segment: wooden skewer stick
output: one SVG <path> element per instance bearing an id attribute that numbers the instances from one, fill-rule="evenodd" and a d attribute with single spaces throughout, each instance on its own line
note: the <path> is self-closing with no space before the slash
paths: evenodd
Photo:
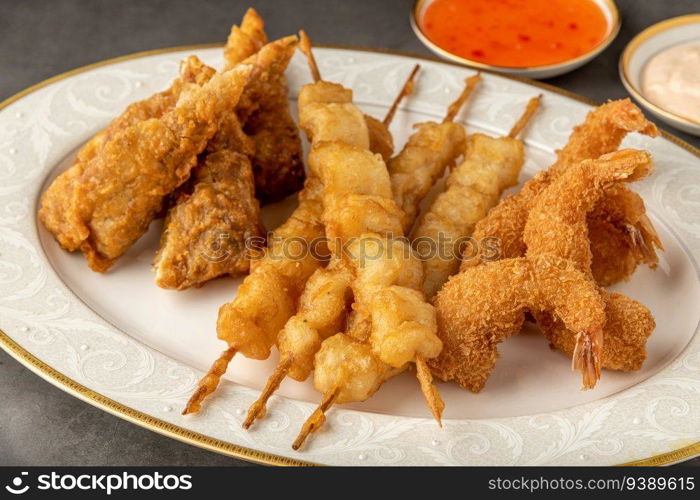
<path id="1" fill-rule="evenodd" d="M 221 378 L 225 373 L 230 362 L 237 352 L 237 348 L 229 347 L 212 365 L 209 370 L 199 382 L 198 387 L 192 395 L 182 413 L 184 415 L 198 412 L 201 408 L 201 404 L 206 397 L 215 391 L 219 384 Z"/>
<path id="2" fill-rule="evenodd" d="M 481 79 L 481 74 L 479 71 L 477 74 L 467 78 L 465 81 L 466 85 L 459 97 L 448 107 L 447 113 L 442 123 L 452 122 L 463 105 L 468 99 L 476 85 Z"/>
<path id="3" fill-rule="evenodd" d="M 292 445 L 293 450 L 298 450 L 303 444 L 309 435 L 317 431 L 322 427 L 326 420 L 325 413 L 333 404 L 339 393 L 339 389 L 335 389 L 331 394 L 326 394 L 323 400 L 319 406 L 305 422 L 298 436 Z"/>
<path id="4" fill-rule="evenodd" d="M 542 96 L 542 94 L 530 99 L 527 105 L 525 110 L 520 118 L 513 126 L 508 135 L 511 138 L 515 138 L 527 125 L 531 118 L 536 112 L 539 107 Z"/>
<path id="5" fill-rule="evenodd" d="M 437 389 L 433 384 L 433 379 L 432 374 L 425 360 L 422 356 L 417 356 L 415 360 L 417 377 L 420 383 L 422 392 L 426 400 L 428 406 L 439 426 L 442 427 L 441 418 L 445 405 Z"/>
<path id="6" fill-rule="evenodd" d="M 260 396 L 250 407 L 245 420 L 241 426 L 245 429 L 249 429 L 255 420 L 263 417 L 266 413 L 266 405 L 268 400 L 279 387 L 286 376 L 293 362 L 293 356 L 283 356 L 275 369 L 269 378 Z"/>
<path id="7" fill-rule="evenodd" d="M 388 126 L 391 123 L 401 101 L 406 97 L 412 94 L 415 86 L 415 78 L 420 69 L 420 65 L 416 64 L 400 91 L 394 100 L 383 121 L 384 125 Z"/>
<path id="8" fill-rule="evenodd" d="M 312 76 L 315 83 L 322 80 L 320 72 L 316 61 L 312 51 L 312 46 L 309 38 L 306 32 L 303 29 L 299 31 L 299 48 L 302 53 L 306 56 Z"/>

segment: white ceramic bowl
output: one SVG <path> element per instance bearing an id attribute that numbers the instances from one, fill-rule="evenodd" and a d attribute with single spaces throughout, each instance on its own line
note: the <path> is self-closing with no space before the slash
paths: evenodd
<path id="1" fill-rule="evenodd" d="M 700 137 L 700 123 L 670 112 L 658 106 L 645 97 L 642 91 L 641 81 L 644 68 L 653 56 L 663 50 L 677 45 L 694 41 L 700 41 L 700 14 L 693 14 L 669 19 L 656 24 L 644 30 L 629 42 L 622 54 L 619 64 L 620 79 L 628 91 L 642 106 L 659 119 L 680 130 Z"/>
<path id="2" fill-rule="evenodd" d="M 609 46 L 619 32 L 621 23 L 618 8 L 613 0 L 593 0 L 602 10 L 608 22 L 608 29 L 605 39 L 589 52 L 576 58 L 554 64 L 529 67 L 511 67 L 491 65 L 459 56 L 452 53 L 435 44 L 422 30 L 419 22 L 425 10 L 434 0 L 416 0 L 410 15 L 411 26 L 422 43 L 437 55 L 445 59 L 457 62 L 471 67 L 522 77 L 537 79 L 544 79 L 560 75 L 577 69 L 591 60 Z"/>

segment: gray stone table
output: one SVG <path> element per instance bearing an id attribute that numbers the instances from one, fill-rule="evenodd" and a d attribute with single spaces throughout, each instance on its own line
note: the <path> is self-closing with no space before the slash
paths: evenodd
<path id="1" fill-rule="evenodd" d="M 176 0 L 3 0 L 0 4 L 0 100 L 53 75 L 97 61 L 143 50 L 224 40 L 231 24 L 239 19 L 250 3 L 265 17 L 270 36 L 281 36 L 304 26 L 317 42 L 395 49 L 426 55 L 430 54 L 414 36 L 407 20 L 412 0 L 287 0 L 209 1 L 203 2 Z M 0 465 L 251 465 L 247 462 L 211 453 L 161 436 L 112 416 L 72 397 L 34 375 L 0 350 Z M 617 62 L 623 47 L 637 32 L 659 20 L 700 10 L 697 0 L 618 0 L 623 20 L 622 31 L 611 47 L 589 64 L 569 74 L 549 80 L 550 83 L 598 101 L 626 96 L 617 74 Z M 700 139 L 676 133 L 695 146 L 700 146 Z"/>

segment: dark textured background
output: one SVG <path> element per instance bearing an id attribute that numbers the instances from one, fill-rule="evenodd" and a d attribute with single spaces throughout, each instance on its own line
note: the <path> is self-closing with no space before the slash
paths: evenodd
<path id="1" fill-rule="evenodd" d="M 429 55 L 413 33 L 407 21 L 412 0 L 245 0 L 241 1 L 127 0 L 0 0 L 0 101 L 36 82 L 76 67 L 133 52 L 170 46 L 223 41 L 232 23 L 237 22 L 250 4 L 265 18 L 270 37 L 282 36 L 305 26 L 313 41 L 395 49 Z M 246 462 L 214 454 L 158 435 L 112 416 L 66 394 L 34 375 L 0 350 L 0 465 L 250 465 Z M 627 96 L 618 78 L 617 65 L 622 48 L 640 30 L 662 19 L 700 11 L 698 0 L 617 0 L 623 19 L 622 30 L 612 46 L 586 66 L 548 82 L 598 101 Z M 677 132 L 678 136 L 699 147 L 700 139 Z"/>

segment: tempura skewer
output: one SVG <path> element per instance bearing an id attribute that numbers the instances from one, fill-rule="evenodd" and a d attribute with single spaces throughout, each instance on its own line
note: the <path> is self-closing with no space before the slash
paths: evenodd
<path id="1" fill-rule="evenodd" d="M 339 322 L 344 316 L 352 275 L 341 259 L 336 259 L 325 269 L 318 269 L 307 283 L 299 302 L 299 310 L 288 322 L 278 336 L 277 346 L 280 351 L 280 361 L 270 377 L 259 398 L 250 407 L 246 418 L 242 425 L 247 429 L 258 418 L 264 415 L 267 401 L 292 369 L 292 378 L 301 381 L 307 378 L 313 367 L 313 357 L 324 338 L 340 329 Z M 413 83 L 419 69 L 416 65 L 397 96 L 382 122 L 385 126 L 389 125 L 400 102 L 413 91 Z M 460 149 L 459 140 L 458 146 L 450 149 Z M 312 70 L 312 75 L 320 72 Z M 400 186 L 391 186 L 400 190 Z M 313 59 L 308 59 L 311 66 Z"/>
<path id="2" fill-rule="evenodd" d="M 540 96 L 529 101 L 523 114 L 507 136 L 498 138 L 476 133 L 468 137 L 464 160 L 447 177 L 445 190 L 437 196 L 413 232 L 413 244 L 419 254 L 425 258 L 424 262 L 426 275 L 423 290 L 427 297 L 433 297 L 451 275 L 458 271 L 462 254 L 462 244 L 468 242 L 477 222 L 486 216 L 489 210 L 497 204 L 503 191 L 516 184 L 524 161 L 524 149 L 522 141 L 515 138 L 528 122 L 539 106 Z"/>
<path id="3" fill-rule="evenodd" d="M 382 121 L 383 124 L 387 127 L 390 125 L 401 102 L 404 98 L 412 94 L 415 86 L 415 79 L 420 69 L 420 65 L 416 64 L 400 91 L 397 95 Z"/>
<path id="4" fill-rule="evenodd" d="M 324 228 L 321 220 L 322 210 L 322 186 L 320 180 L 313 175 L 308 178 L 299 196 L 300 204 L 286 222 L 275 231 L 266 253 L 254 266 L 239 288 L 236 298 L 220 308 L 217 324 L 218 337 L 229 344 L 229 350 L 254 359 L 266 359 L 277 339 L 278 334 L 288 320 L 296 311 L 300 296 L 308 279 L 324 263 L 317 259 L 317 255 L 327 253 L 322 242 L 316 253 L 309 251 L 324 238 Z M 348 120 L 352 120 L 352 112 L 345 114 L 342 121 L 330 119 L 319 124 L 318 130 L 306 130 L 312 143 L 341 137 L 367 146 L 370 142 L 365 116 L 359 114 L 356 118 L 356 128 L 365 131 L 351 137 L 346 135 Z M 183 411 L 186 415 L 198 411 L 204 398 L 215 391 L 233 356 L 226 358 L 224 368 L 202 378 Z M 344 89 L 335 96 L 335 88 L 326 88 L 327 98 L 344 100 L 351 99 L 351 92 Z M 302 34 L 299 47 L 302 51 L 306 43 Z M 302 254 L 301 260 L 293 257 Z"/>
<path id="5" fill-rule="evenodd" d="M 418 215 L 420 204 L 437 180 L 442 177 L 446 169 L 453 167 L 458 157 L 462 155 L 466 145 L 466 135 L 463 126 L 453 121 L 459 111 L 464 106 L 482 76 L 478 73 L 464 80 L 465 86 L 458 98 L 449 105 L 442 123 L 430 122 L 419 123 L 414 125 L 415 132 L 410 137 L 400 154 L 390 160 L 387 164 L 391 179 L 395 202 L 404 212 L 402 223 L 404 233 L 408 235 Z"/>
<path id="6" fill-rule="evenodd" d="M 467 100 L 468 100 L 477 84 L 481 81 L 481 73 L 477 71 L 477 74 L 465 80 L 466 84 L 458 98 L 450 105 L 444 118 L 443 123 L 453 122 L 456 116 Z"/>
<path id="7" fill-rule="evenodd" d="M 308 282 L 300 301 L 300 308 L 296 315 L 289 320 L 280 334 L 277 345 L 280 352 L 280 360 L 259 398 L 249 409 L 242 427 L 247 428 L 258 418 L 264 415 L 267 401 L 290 371 L 293 379 L 300 381 L 307 379 L 313 368 L 313 357 L 320 347 L 321 341 L 327 337 L 344 312 L 347 300 L 346 296 L 352 278 L 342 261 L 335 261 L 329 268 L 317 271 Z M 435 181 L 462 153 L 465 143 L 464 127 L 449 120 L 441 123 L 428 122 L 415 125 L 416 129 L 399 155 L 391 160 L 388 166 L 391 176 L 392 189 L 396 202 L 404 211 L 413 215 L 406 218 L 408 226 L 412 225 L 417 206 Z M 416 69 L 414 69 L 406 83 L 390 108 L 384 121 L 393 116 L 400 97 L 407 95 L 407 89 L 412 90 Z M 420 363 L 420 379 L 422 386 L 428 386 L 429 372 L 425 363 Z M 478 75 L 467 79 L 467 88 L 472 88 L 480 77 Z M 459 108 L 451 104 L 448 112 L 454 117 Z M 456 101 L 462 105 L 467 101 L 463 91 Z M 327 314 L 318 314 L 319 309 Z"/>
<path id="8" fill-rule="evenodd" d="M 364 114 L 364 119 L 369 135 L 369 149 L 374 153 L 380 154 L 385 162 L 391 158 L 394 149 L 393 138 L 388 129 L 388 127 L 393 118 L 388 115 L 381 121 L 369 115 Z M 306 56 L 310 71 L 314 82 L 318 82 L 322 81 L 320 71 L 312 50 L 310 39 L 304 30 L 300 30 L 299 35 L 299 47 L 301 52 Z M 410 83 L 415 75 L 411 74 L 407 82 L 408 87 L 404 86 L 397 96 L 396 100 L 397 104 L 402 100 L 398 97 L 404 98 L 412 88 Z"/>
<path id="9" fill-rule="evenodd" d="M 314 173 L 320 177 L 324 185 L 323 216 L 327 236 L 333 241 L 349 243 L 348 256 L 334 244 L 334 258 L 346 260 L 354 274 L 351 285 L 354 293 L 353 316 L 350 334 L 339 333 L 326 339 L 315 357 L 315 386 L 324 396 L 324 401 L 304 427 L 293 446 L 298 449 L 309 433 L 317 430 L 325 419 L 324 413 L 334 403 L 365 400 L 373 394 L 385 380 L 405 369 L 410 363 L 437 356 L 442 348 L 436 333 L 435 312 L 419 290 L 422 279 L 422 265 L 410 252 L 410 246 L 400 238 L 403 232 L 401 223 L 402 212 L 393 199 L 390 176 L 385 163 L 365 147 L 331 139 L 319 143 L 311 148 L 308 163 Z M 332 84 L 320 81 L 303 89 L 299 99 L 301 127 L 318 130 L 318 120 L 333 109 L 320 102 L 316 103 L 311 96 Z M 439 422 L 440 403 L 435 402 L 435 390 L 424 393 Z M 378 259 L 365 260 L 365 250 L 372 246 L 380 253 L 372 252 Z M 363 368 L 373 365 L 374 370 L 356 369 L 358 361 Z M 340 345 L 341 355 L 334 352 L 334 345 Z"/>

